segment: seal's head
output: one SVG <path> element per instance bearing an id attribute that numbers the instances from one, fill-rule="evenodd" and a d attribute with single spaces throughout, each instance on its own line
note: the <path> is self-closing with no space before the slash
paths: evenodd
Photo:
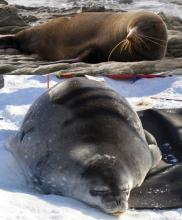
<path id="1" fill-rule="evenodd" d="M 127 28 L 128 33 L 126 38 L 130 41 L 133 46 L 133 50 L 135 50 L 137 54 L 139 54 L 144 57 L 146 57 L 150 60 L 153 60 L 160 59 L 165 55 L 167 44 L 167 29 L 165 24 L 161 18 L 157 15 L 153 13 L 147 12 L 138 12 L 131 21 L 128 25 L 128 30 Z"/>
<path id="2" fill-rule="evenodd" d="M 120 165 L 116 160 L 114 156 L 104 155 L 97 155 L 91 161 L 81 175 L 80 184 L 76 184 L 73 197 L 75 197 L 80 200 L 85 202 L 90 205 L 98 207 L 108 214 L 117 215 L 125 212 L 128 208 L 128 200 L 130 192 L 133 186 L 132 176 L 127 168 L 127 167 Z"/>
<path id="3" fill-rule="evenodd" d="M 134 56 L 135 61 L 136 60 L 155 60 L 163 58 L 165 56 L 167 45 L 167 29 L 165 24 L 161 18 L 157 15 L 153 13 L 147 12 L 138 12 L 131 16 L 131 20 L 128 23 L 127 28 L 127 32 L 126 37 L 123 41 L 122 46 L 121 44 L 122 49 L 128 50 L 130 54 Z M 136 56 L 137 59 L 135 59 Z"/>

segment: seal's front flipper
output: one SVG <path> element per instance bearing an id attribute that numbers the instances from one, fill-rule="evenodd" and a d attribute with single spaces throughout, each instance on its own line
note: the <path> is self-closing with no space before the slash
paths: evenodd
<path id="1" fill-rule="evenodd" d="M 49 62 L 39 63 L 42 65 L 54 64 L 59 63 L 74 63 L 83 62 L 87 62 L 94 53 L 95 49 L 91 48 L 88 48 L 78 55 L 78 57 L 72 59 L 68 59 L 60 60 Z"/>
<path id="2" fill-rule="evenodd" d="M 153 160 L 153 163 L 152 168 L 157 166 L 161 160 L 162 158 L 161 152 L 157 144 L 156 140 L 153 135 L 148 132 L 149 131 L 144 130 L 145 135 L 146 139 L 147 142 L 150 149 Z"/>
<path id="3" fill-rule="evenodd" d="M 129 206 L 132 208 L 145 209 L 143 208 L 152 209 L 158 209 L 177 208 L 181 208 L 182 206 L 182 163 L 181 163 L 177 165 L 169 165 L 162 169 L 160 171 L 148 176 L 142 184 L 141 186 L 132 190 L 130 195 L 129 202 Z"/>
<path id="4" fill-rule="evenodd" d="M 1 36 L 0 39 L 0 49 L 8 49 L 6 48 L 18 49 L 18 46 L 15 35 L 3 35 L 5 36 Z"/>

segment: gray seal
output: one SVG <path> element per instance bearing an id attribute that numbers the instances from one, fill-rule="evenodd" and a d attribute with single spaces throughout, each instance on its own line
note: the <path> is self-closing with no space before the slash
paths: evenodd
<path id="1" fill-rule="evenodd" d="M 125 99 L 103 83 L 81 78 L 73 78 L 57 85 L 41 96 L 33 103 L 25 117 L 21 127 L 16 136 L 11 139 L 9 148 L 23 169 L 27 179 L 39 190 L 45 193 L 52 193 L 75 198 L 88 204 L 98 207 L 107 213 L 114 214 L 120 213 L 126 211 L 128 207 L 128 200 L 131 190 L 141 185 L 150 169 L 154 167 L 159 163 L 161 156 L 159 149 L 150 134 L 146 133 L 146 137 L 139 118 L 136 113 Z M 146 143 L 150 139 L 151 144 Z"/>

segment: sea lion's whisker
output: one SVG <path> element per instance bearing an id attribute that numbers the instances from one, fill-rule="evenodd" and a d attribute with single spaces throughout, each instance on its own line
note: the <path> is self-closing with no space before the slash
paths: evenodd
<path id="1" fill-rule="evenodd" d="M 125 49 L 128 50 L 128 51 L 131 55 L 132 49 L 131 44 L 132 46 L 131 41 L 127 40 L 127 44 Z"/>
<path id="2" fill-rule="evenodd" d="M 146 35 L 142 34 L 142 36 L 153 39 L 154 40 L 164 42 L 165 42 L 166 44 L 167 40 L 163 40 L 153 37 Z"/>
<path id="3" fill-rule="evenodd" d="M 131 53 L 132 55 L 132 46 L 131 42 L 129 42 L 129 46 L 128 47 L 130 55 Z"/>
<path id="4" fill-rule="evenodd" d="M 145 40 L 141 38 L 143 37 L 138 36 L 139 46 L 142 47 L 142 46 L 147 48 L 148 50 L 149 48 L 149 47 L 145 41 L 143 41 Z"/>
<path id="5" fill-rule="evenodd" d="M 128 41 L 127 39 L 126 42 L 124 46 L 124 50 L 127 50 L 129 42 Z"/>
<path id="6" fill-rule="evenodd" d="M 123 43 L 123 40 L 119 42 L 119 43 L 114 46 L 110 53 L 108 57 L 108 62 L 109 62 L 112 54 L 119 45 Z"/>
<path id="7" fill-rule="evenodd" d="M 141 49 L 143 45 L 143 49 L 145 47 L 148 49 L 149 48 L 145 41 L 137 34 L 134 34 L 133 36 L 135 44 L 137 44 Z"/>
<path id="8" fill-rule="evenodd" d="M 158 43 L 155 41 L 154 41 L 143 35 L 144 36 L 140 35 L 139 36 L 143 39 L 145 39 L 155 44 L 161 46 L 165 46 L 163 45 L 162 45 Z"/>
<path id="9" fill-rule="evenodd" d="M 161 46 L 165 46 L 158 43 L 157 42 L 150 39 L 146 37 L 145 38 L 145 39 L 155 44 Z"/>
<path id="10" fill-rule="evenodd" d="M 127 42 L 126 43 L 126 39 L 125 38 L 122 42 L 120 50 L 120 55 L 125 46 Z"/>

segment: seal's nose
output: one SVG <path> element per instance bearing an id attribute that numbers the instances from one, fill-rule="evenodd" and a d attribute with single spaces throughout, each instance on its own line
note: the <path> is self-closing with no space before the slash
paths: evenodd
<path id="1" fill-rule="evenodd" d="M 121 199 L 117 201 L 117 205 L 116 206 L 113 210 L 112 215 L 117 216 L 118 216 L 125 213 L 127 211 L 128 207 L 128 205 L 126 201 L 124 202 L 125 201 L 121 201 Z"/>
<path id="2" fill-rule="evenodd" d="M 136 34 L 136 28 L 131 28 L 133 29 L 130 29 L 128 34 L 127 35 L 126 39 L 130 40 L 129 41 L 133 39 Z"/>

